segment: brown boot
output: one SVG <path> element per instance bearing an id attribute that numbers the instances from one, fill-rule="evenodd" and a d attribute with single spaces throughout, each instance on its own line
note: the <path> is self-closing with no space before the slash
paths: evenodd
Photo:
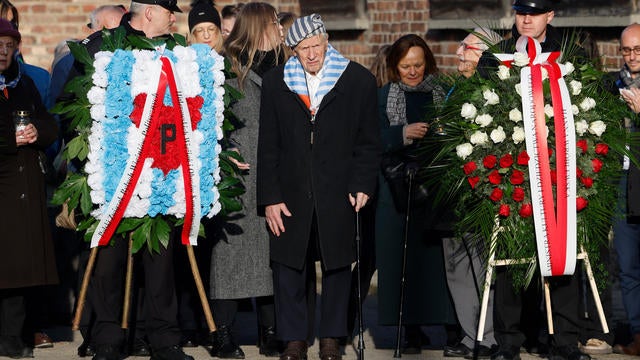
<path id="1" fill-rule="evenodd" d="M 288 341 L 286 348 L 280 357 L 280 360 L 307 360 L 307 352 L 308 346 L 306 341 L 302 341 L 296 340 L 298 341 Z"/>
<path id="2" fill-rule="evenodd" d="M 638 356 L 640 355 L 640 334 L 634 334 L 633 337 L 633 341 L 627 345 L 625 347 L 624 345 L 616 344 L 613 349 L 613 352 L 616 353 Z"/>
<path id="3" fill-rule="evenodd" d="M 338 340 L 334 338 L 321 338 L 319 346 L 320 348 L 319 354 L 320 356 L 320 360 L 342 360 L 342 357 Z"/>

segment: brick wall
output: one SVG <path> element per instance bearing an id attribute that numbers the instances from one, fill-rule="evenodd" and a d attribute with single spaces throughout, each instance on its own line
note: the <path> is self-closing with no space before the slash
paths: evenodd
<path id="1" fill-rule="evenodd" d="M 417 33 L 425 36 L 436 57 L 440 69 L 444 71 L 455 71 L 456 63 L 455 51 L 458 43 L 466 34 L 464 30 L 447 30 L 429 31 L 429 0 L 367 0 L 367 14 L 369 21 L 369 29 L 365 31 L 338 31 L 330 33 L 330 41 L 335 47 L 349 58 L 366 66 L 370 64 L 378 48 L 383 44 L 391 43 L 400 36 L 409 33 Z M 48 69 L 53 59 L 53 50 L 60 41 L 71 38 L 82 38 L 89 34 L 89 30 L 85 25 L 88 21 L 88 15 L 95 7 L 105 4 L 122 4 L 128 7 L 130 1 L 114 0 L 12 0 L 20 11 L 21 32 L 23 36 L 22 50 L 28 62 Z M 621 28 L 595 29 L 599 49 L 608 68 L 617 69 L 622 65 L 618 51 L 618 38 Z M 299 0 L 278 0 L 269 2 L 282 11 L 300 12 Z M 186 14 L 177 14 L 178 21 L 175 31 L 182 33 L 187 33 Z M 184 11 L 188 11 L 190 0 L 179 0 L 178 4 Z M 218 0 L 218 8 L 237 1 L 229 0 Z"/>

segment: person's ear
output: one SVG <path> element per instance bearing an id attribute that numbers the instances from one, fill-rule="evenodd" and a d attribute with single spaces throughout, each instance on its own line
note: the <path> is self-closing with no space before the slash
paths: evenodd
<path id="1" fill-rule="evenodd" d="M 551 22 L 553 19 L 555 15 L 555 12 L 553 11 L 549 11 L 547 14 L 547 24 L 551 23 Z"/>

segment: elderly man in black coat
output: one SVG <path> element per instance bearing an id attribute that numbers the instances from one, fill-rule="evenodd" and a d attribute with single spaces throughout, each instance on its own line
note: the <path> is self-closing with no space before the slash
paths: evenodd
<path id="1" fill-rule="evenodd" d="M 258 148 L 257 190 L 258 204 L 265 207 L 267 225 L 271 231 L 270 250 L 273 272 L 278 336 L 288 345 L 280 359 L 296 360 L 306 358 L 307 347 L 314 340 L 315 260 L 320 260 L 322 265 L 322 301 L 319 334 L 321 360 L 341 359 L 337 338 L 347 336 L 347 311 L 350 289 L 350 266 L 354 259 L 355 215 L 368 201 L 375 188 L 381 150 L 376 112 L 376 86 L 374 77 L 363 67 L 342 57 L 328 42 L 328 37 L 320 15 L 314 14 L 296 20 L 287 34 L 286 44 L 294 49 L 294 58 L 264 75 L 263 81 Z"/>

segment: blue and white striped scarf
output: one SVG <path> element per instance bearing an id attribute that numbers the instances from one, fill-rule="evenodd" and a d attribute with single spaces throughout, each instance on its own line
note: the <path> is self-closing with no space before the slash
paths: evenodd
<path id="1" fill-rule="evenodd" d="M 349 60 L 343 57 L 338 51 L 329 44 L 327 50 L 322 67 L 324 75 L 313 100 L 310 104 L 320 104 L 324 96 L 333 88 L 348 65 Z M 284 68 L 284 80 L 289 89 L 300 96 L 309 96 L 306 80 L 305 72 L 298 58 L 294 56 L 287 61 Z"/>

